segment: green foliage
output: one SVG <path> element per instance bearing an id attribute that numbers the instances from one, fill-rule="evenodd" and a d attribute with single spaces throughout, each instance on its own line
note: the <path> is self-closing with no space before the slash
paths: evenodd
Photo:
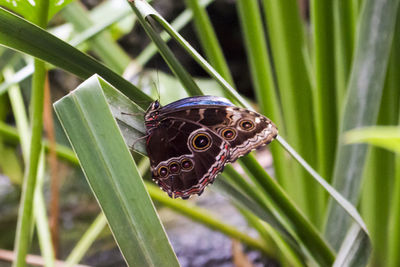
<path id="1" fill-rule="evenodd" d="M 400 153 L 400 128 L 396 126 L 377 126 L 373 127 L 367 127 L 350 131 L 346 133 L 345 138 L 345 142 L 349 144 L 352 143 L 367 143 L 376 146 L 398 153 Z"/>
<path id="2" fill-rule="evenodd" d="M 72 93 L 55 103 L 55 110 L 77 155 L 87 179 L 107 219 L 112 231 L 128 265 L 135 266 L 180 266 L 170 245 L 156 213 L 153 205 L 144 187 L 143 181 L 131 156 L 116 122 L 113 118 L 102 90 L 107 90 L 107 84 L 101 82 L 97 76 L 93 76 L 84 83 Z"/>
<path id="3" fill-rule="evenodd" d="M 175 76 L 159 74 L 161 100 L 166 103 L 188 95 L 214 94 L 226 96 L 237 105 L 253 109 L 246 99 L 236 91 L 230 69 L 219 42 L 221 38 L 215 30 L 206 8 L 213 0 L 182 0 L 188 7 L 170 24 L 145 1 L 108 0 L 89 11 L 70 0 L 0 0 L 0 28 L 0 71 L 0 168 L 14 182 L 21 185 L 22 167 L 26 166 L 15 249 L 17 257 L 14 266 L 23 266 L 32 240 L 39 240 L 42 255 L 49 267 L 55 264 L 42 189 L 45 166 L 42 151 L 49 151 L 49 142 L 42 137 L 43 90 L 46 73 L 51 68 L 61 68 L 87 81 L 54 105 L 75 152 L 59 143 L 56 147 L 57 155 L 74 165 L 80 165 L 103 211 L 65 260 L 71 266 L 78 263 L 108 222 L 127 263 L 132 265 L 179 266 L 149 196 L 160 204 L 257 249 L 289 266 L 315 265 L 328 266 L 366 266 L 373 247 L 370 266 L 398 266 L 400 262 L 400 162 L 397 153 L 400 149 L 399 110 L 400 31 L 399 0 L 350 0 L 326 1 L 310 0 L 310 19 L 304 14 L 299 1 L 239 0 L 235 2 L 250 73 L 258 110 L 278 124 L 280 135 L 270 146 L 274 162 L 274 176 L 264 170 L 252 154 L 240 160 L 244 175 L 228 165 L 213 186 L 233 203 L 260 236 L 253 238 L 213 214 L 185 201 L 171 199 L 153 185 L 143 183 L 141 173 L 147 172 L 145 142 L 137 139 L 144 135 L 143 116 L 125 116 L 121 112 L 142 114 L 155 95 L 143 93 L 140 82 L 131 83 L 120 76 L 127 71 L 136 75 L 157 52 L 161 54 Z M 115 39 L 128 33 L 137 20 L 152 41 L 134 60 L 121 47 Z M 214 79 L 194 79 L 167 44 L 171 38 Z M 177 32 L 191 20 L 206 60 Z M 27 90 L 23 80 L 31 82 L 30 103 L 28 121 L 20 90 Z M 46 30 L 49 19 L 61 15 L 68 23 L 50 31 Z M 34 62 L 25 63 L 24 57 L 10 49 L 35 57 Z M 135 149 L 138 169 L 126 147 Z M 6 115 L 15 119 L 16 129 L 5 122 Z M 20 141 L 22 149 L 22 160 L 14 146 Z M 32 239 L 32 228 L 36 226 L 38 239 Z M 359 215 L 355 207 L 361 207 L 363 218 Z M 12 109 L 5 100 L 7 93 Z M 367 144 L 375 146 L 370 151 Z"/>
<path id="4" fill-rule="evenodd" d="M 57 0 L 0 0 L 0 6 L 6 7 L 6 8 L 15 12 L 22 16 L 26 19 L 30 21 L 36 21 L 38 16 L 37 9 L 42 3 L 48 1 L 48 15 L 46 19 L 48 21 L 57 13 L 66 6 L 74 0 L 61 0 L 63 1 Z"/>

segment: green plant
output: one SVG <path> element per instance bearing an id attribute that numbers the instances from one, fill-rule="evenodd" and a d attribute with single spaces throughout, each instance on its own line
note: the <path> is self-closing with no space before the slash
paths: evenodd
<path id="1" fill-rule="evenodd" d="M 398 171 L 395 167 L 394 156 L 383 151 L 371 150 L 367 158 L 367 146 L 358 144 L 347 145 L 343 143 L 343 133 L 354 128 L 378 123 L 397 124 L 399 105 L 398 57 L 399 27 L 395 24 L 399 0 L 310 1 L 312 34 L 308 36 L 307 22 L 301 15 L 298 1 L 240 0 L 236 3 L 259 110 L 279 126 L 280 136 L 270 147 L 274 159 L 275 181 L 250 154 L 240 162 L 246 173 L 246 180 L 229 165 L 214 186 L 225 192 L 260 236 L 254 239 L 208 214 L 198 214 L 194 205 L 162 197 L 158 191 L 149 185 L 148 190 L 153 199 L 197 221 L 222 232 L 270 255 L 276 250 L 283 254 L 282 262 L 297 266 L 309 264 L 365 266 L 369 258 L 370 248 L 368 235 L 361 219 L 353 206 L 360 205 L 371 233 L 374 266 L 395 266 L 399 261 L 396 253 L 398 232 L 388 237 L 388 223 L 380 218 L 391 217 L 390 230 L 398 227 L 397 200 L 390 208 L 390 186 L 398 183 Z M 116 44 L 109 31 L 112 24 L 129 15 L 129 4 L 121 5 L 120 13 L 108 22 L 94 23 L 95 9 L 89 14 L 77 3 L 64 2 L 67 7 L 62 13 L 77 28 L 70 43 L 92 51 L 103 61 L 103 65 L 71 45 L 3 9 L 0 9 L 0 44 L 35 57 L 34 69 L 31 64 L 13 74 L 23 57 L 6 49 L 0 50 L 4 80 L 0 87 L 0 94 L 9 93 L 18 132 L 0 120 L 0 144 L 21 140 L 27 170 L 19 218 L 18 235 L 15 244 L 17 256 L 16 266 L 22 266 L 31 240 L 33 196 L 40 194 L 41 183 L 36 182 L 43 165 L 39 159 L 40 151 L 49 146 L 42 138 L 43 91 L 46 72 L 50 67 L 44 61 L 88 80 L 55 106 L 58 114 L 109 222 L 122 252 L 135 245 L 145 255 L 153 246 L 143 227 L 159 231 L 164 255 L 125 258 L 129 263 L 144 264 L 141 260 L 156 264 L 166 256 L 172 264 L 177 264 L 174 254 L 161 230 L 134 163 L 128 155 L 110 112 L 122 107 L 133 113 L 146 109 L 152 98 L 120 76 L 132 59 Z M 179 90 L 191 95 L 203 94 L 203 87 L 184 69 L 165 43 L 172 37 L 216 82 L 215 91 L 230 98 L 235 104 L 251 108 L 247 100 L 234 89 L 234 82 L 205 8 L 211 1 L 185 0 L 188 8 L 171 26 L 143 0 L 135 0 L 130 4 L 139 22 L 153 42 L 135 61 L 141 68 L 158 49 L 182 86 Z M 34 8 L 26 3 L 12 7 L 0 0 L 0 5 L 10 8 L 44 29 L 48 20 L 60 9 L 55 2 L 42 0 Z M 142 215 L 153 223 L 147 225 L 133 216 L 139 210 L 125 197 L 133 192 L 115 189 L 130 188 L 126 177 L 119 183 L 116 177 L 124 177 L 111 170 L 122 170 L 126 167 L 135 175 L 135 185 L 147 209 Z M 38 197 L 35 214 L 42 251 L 48 265 L 55 265 L 46 224 L 44 201 Z M 27 133 L 22 101 L 18 99 L 19 88 L 14 86 L 33 72 L 31 134 Z M 176 31 L 190 20 L 191 11 L 207 62 Z M 74 251 L 66 261 L 71 265 L 78 262 L 94 237 L 104 225 L 104 218 L 99 217 Z M 107 122 L 119 144 L 117 152 L 108 149 L 115 143 L 97 137 L 105 128 L 96 126 L 96 116 L 91 116 L 91 111 L 106 114 Z M 124 139 L 129 143 L 143 134 L 143 118 L 125 122 L 130 132 Z M 133 236 L 128 243 L 118 226 L 123 222 L 111 219 L 114 211 L 133 226 L 127 231 Z M 68 148 L 57 146 L 58 155 L 76 164 L 78 160 Z M 102 163 L 91 162 L 85 143 L 96 147 Z M 112 158 L 124 154 L 124 167 L 115 169 Z M 106 204 L 111 200 L 121 200 L 119 213 Z M 82 129 L 90 129 L 86 133 L 73 131 L 74 124 L 82 121 Z M 14 150 L 5 150 L 14 161 L 19 163 Z M 156 23 L 167 32 L 160 34 L 152 28 Z M 96 180 L 96 173 L 103 169 L 104 181 Z M 360 203 L 362 179 L 367 183 Z M 389 168 L 383 181 L 376 175 Z M 102 106 L 91 105 L 94 95 Z M 86 142 L 79 144 L 79 134 L 86 136 Z M 288 156 L 284 149 L 288 150 L 301 165 Z M 112 112 L 117 121 L 124 120 L 117 113 Z M 369 203 L 382 203 L 387 209 Z M 338 190 L 340 195 L 330 187 L 330 183 Z M 139 152 L 145 153 L 143 142 Z M 351 225 L 351 216 L 358 222 Z M 112 87 L 130 98 L 131 102 Z M 322 178 L 311 167 L 317 169 Z M 350 201 L 351 205 L 340 194 Z"/>

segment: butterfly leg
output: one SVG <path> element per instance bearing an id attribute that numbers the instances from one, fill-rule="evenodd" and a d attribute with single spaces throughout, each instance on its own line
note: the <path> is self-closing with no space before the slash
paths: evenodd
<path id="1" fill-rule="evenodd" d="M 136 141 L 135 139 L 131 145 L 130 144 L 130 149 L 133 150 L 134 150 L 135 144 L 139 141 L 148 137 L 150 135 L 145 135 L 141 137 L 136 139 Z"/>

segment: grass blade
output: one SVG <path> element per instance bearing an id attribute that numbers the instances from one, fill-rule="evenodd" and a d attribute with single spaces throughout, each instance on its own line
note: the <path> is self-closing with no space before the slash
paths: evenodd
<path id="1" fill-rule="evenodd" d="M 307 162 L 313 166 L 317 165 L 315 137 L 315 127 L 312 119 L 303 119 L 313 117 L 313 112 L 311 84 L 306 64 L 305 41 L 303 30 L 304 26 L 301 19 L 297 0 L 282 1 L 268 0 L 264 0 L 263 4 L 274 66 L 276 70 L 277 84 L 282 105 L 285 132 L 280 134 L 284 136 L 291 143 Z M 297 191 L 288 190 L 293 199 L 299 199 L 305 201 L 305 209 L 306 213 L 314 224 L 319 227 L 322 223 L 322 217 L 324 205 L 323 192 L 310 178 L 306 171 L 294 164 L 292 168 L 293 177 L 298 177 L 295 179 L 290 179 L 289 184 L 293 184 Z"/>
<path id="2" fill-rule="evenodd" d="M 106 218 L 103 213 L 100 213 L 92 224 L 79 241 L 77 245 L 73 249 L 65 261 L 65 267 L 71 267 L 76 266 L 83 257 L 89 248 L 98 236 L 103 229 L 107 226 L 107 222 Z"/>
<path id="3" fill-rule="evenodd" d="M 368 232 L 364 222 L 354 206 L 338 192 L 327 182 L 300 157 L 281 137 L 277 137 L 277 141 L 281 143 L 294 158 L 310 173 L 313 177 L 332 197 L 347 213 L 347 214 L 351 216 L 366 233 Z"/>
<path id="4" fill-rule="evenodd" d="M 284 255 L 284 259 L 281 258 L 281 264 L 287 263 L 291 266 L 301 267 L 305 265 L 304 259 L 304 255 L 302 255 L 297 251 L 291 248 L 291 247 L 273 227 L 267 223 L 261 220 L 256 216 L 247 210 L 237 206 L 238 210 L 241 212 L 248 222 L 251 225 L 257 230 L 264 239 L 269 249 L 274 251 L 274 255 L 279 253 L 276 250 L 277 247 L 281 251 L 281 255 Z"/>
<path id="5" fill-rule="evenodd" d="M 243 32 L 250 65 L 253 83 L 261 113 L 266 114 L 278 125 L 283 125 L 280 112 L 275 89 L 273 75 L 265 41 L 265 36 L 261 20 L 261 16 L 258 7 L 258 2 L 253 0 L 239 0 L 237 3 L 238 10 Z"/>
<path id="6" fill-rule="evenodd" d="M 341 125 L 340 142 L 344 132 L 358 127 L 371 125 L 376 123 L 383 89 L 395 24 L 399 0 L 386 0 L 380 1 L 366 0 L 359 22 L 360 23 L 354 60 Z M 362 175 L 366 156 L 367 146 L 363 144 L 351 145 L 344 145 L 340 143 L 336 157 L 333 185 L 347 199 L 354 204 L 358 202 Z M 325 234 L 334 249 L 339 249 L 350 225 L 349 220 L 345 213 L 337 204 L 330 201 L 327 219 L 325 227 Z"/>
<path id="7" fill-rule="evenodd" d="M 269 252 L 264 245 L 260 240 L 253 238 L 231 226 L 217 219 L 208 211 L 199 207 L 192 205 L 188 202 L 183 200 L 170 198 L 156 186 L 153 184 L 147 184 L 147 188 L 149 192 L 152 197 L 152 199 L 170 208 L 176 212 L 183 214 L 187 217 L 195 221 L 200 222 L 211 229 L 216 230 L 257 249 L 267 254 L 268 256 Z"/>
<path id="8" fill-rule="evenodd" d="M 349 131 L 345 135 L 345 142 L 349 144 L 360 143 L 366 143 L 370 144 L 389 150 L 400 153 L 400 126 L 373 126 L 371 127 L 366 127 Z"/>
<path id="9" fill-rule="evenodd" d="M 261 112 L 273 120 L 278 125 L 281 133 L 285 132 L 284 126 L 273 81 L 273 77 L 263 29 L 260 13 L 258 9 L 258 2 L 253 0 L 239 0 L 237 4 L 238 11 L 246 47 L 252 75 L 253 85 L 255 89 L 258 103 L 260 103 L 260 108 Z M 274 159 L 274 166 L 277 179 L 286 188 L 291 192 L 295 191 L 295 187 L 291 187 L 291 182 L 287 181 L 288 177 L 291 177 L 290 172 L 283 164 L 284 160 L 283 151 L 274 144 L 271 144 L 270 148 Z"/>
<path id="10" fill-rule="evenodd" d="M 294 217 L 295 224 L 297 223 L 296 227 L 299 227 L 307 233 L 311 234 L 311 238 L 305 238 L 309 236 L 307 235 L 301 235 L 306 239 L 304 241 L 307 245 L 309 250 L 315 257 L 320 263 L 328 264 L 333 262 L 333 256 L 332 252 L 325 242 L 321 239 L 317 231 L 306 221 L 304 217 L 296 215 L 300 214 L 294 207 L 291 203 L 285 203 L 292 208 L 289 210 L 294 212 L 288 215 L 292 220 Z M 190 45 L 169 26 L 157 13 L 151 6 L 147 5 L 145 1 L 138 0 L 133 2 L 133 8 L 137 7 L 136 12 L 145 17 L 149 15 L 153 17 L 176 39 L 188 50 L 193 53 L 191 55 L 200 62 L 205 62 L 204 59 L 199 56 L 197 52 L 193 51 Z M 278 197 L 273 200 L 276 202 L 279 197 Z M 287 210 L 283 209 L 287 216 Z M 217 72 L 217 77 L 221 78 Z M 254 164 L 250 167 L 254 168 Z M 263 170 L 263 174 L 267 175 Z M 140 21 L 144 19 L 139 18 Z M 209 66 L 207 62 L 205 65 Z M 259 172 L 262 171 L 258 168 Z"/>
<path id="11" fill-rule="evenodd" d="M 38 171 L 40 153 L 42 146 L 43 112 L 44 98 L 44 85 L 47 73 L 44 62 L 36 59 L 34 64 L 35 68 L 32 85 L 32 94 L 31 105 L 32 109 L 31 118 L 31 130 L 29 154 L 29 163 L 25 172 L 23 184 L 17 225 L 17 229 L 14 246 L 14 250 L 16 254 L 16 259 L 13 263 L 13 266 L 25 266 L 25 260 L 31 240 L 31 230 L 34 196 Z M 44 13 L 46 19 L 47 17 L 47 7 L 45 2 L 41 4 L 45 6 L 40 7 L 46 10 Z M 45 21 L 41 22 L 42 26 L 48 23 Z"/>
<path id="12" fill-rule="evenodd" d="M 190 10 L 186 9 L 180 15 L 176 17 L 174 21 L 171 22 L 171 26 L 178 31 L 179 31 L 190 22 L 193 16 L 193 14 Z M 150 43 L 141 53 L 135 60 L 141 65 L 143 66 L 153 55 L 157 53 L 157 48 L 155 44 L 154 43 Z M 165 42 L 168 42 L 171 38 L 171 36 L 165 31 L 163 31 L 160 35 L 161 39 Z M 204 1 L 200 1 L 200 6 L 202 7 L 206 7 L 215 0 L 202 0 Z"/>
<path id="13" fill-rule="evenodd" d="M 387 262 L 387 266 L 392 267 L 396 267 L 400 265 L 400 256 L 398 252 L 400 249 L 400 226 L 399 228 L 400 222 L 400 155 L 397 153 L 395 163 L 395 179 L 393 191 L 393 196 L 392 200 L 391 213 L 389 219 L 389 223 L 388 230 L 390 234 L 389 239 L 388 245 L 389 247 L 387 256 L 388 260 Z"/>
<path id="14" fill-rule="evenodd" d="M 6 46 L 19 51 L 29 54 L 42 60 L 50 63 L 85 79 L 96 73 L 100 75 L 119 90 L 144 108 L 147 108 L 152 99 L 132 84 L 94 59 L 40 28 L 17 16 L 9 12 L 4 9 L 0 8 L 0 45 Z"/>
<path id="15" fill-rule="evenodd" d="M 351 266 L 357 267 L 358 266 L 362 267 L 366 266 L 368 262 L 369 256 L 372 250 L 371 245 L 369 238 L 365 233 L 363 229 L 358 226 L 357 224 L 353 224 L 348 233 L 343 243 L 342 244 L 336 259 L 333 265 L 334 267 Z"/>
<path id="16" fill-rule="evenodd" d="M 203 48 L 205 54 L 207 55 L 207 59 L 216 70 L 229 84 L 234 85 L 233 79 L 231 75 L 230 71 L 225 59 L 221 48 L 216 35 L 206 11 L 205 8 L 203 8 L 198 0 L 186 0 L 186 5 L 192 10 L 193 14 L 193 20 L 197 35 Z"/>
<path id="17" fill-rule="evenodd" d="M 346 88 L 349 76 L 353 54 L 356 20 L 357 16 L 353 1 L 343 0 L 333 1 L 333 7 L 334 33 L 335 65 L 336 100 L 337 111 L 341 111 L 346 92 Z"/>
<path id="18" fill-rule="evenodd" d="M 155 211 L 154 207 L 145 188 L 141 177 L 123 139 L 102 91 L 101 78 L 93 76 L 72 93 L 58 101 L 55 105 L 56 112 L 66 132 L 77 155 L 89 183 L 107 219 L 115 238 L 128 265 L 133 266 L 179 266 L 178 262 Z"/>
<path id="19" fill-rule="evenodd" d="M 153 42 L 157 45 L 160 53 L 171 70 L 180 81 L 190 95 L 202 95 L 202 92 L 193 79 L 183 66 L 181 65 L 167 45 L 161 38 L 157 32 L 153 29 L 150 23 L 146 20 L 146 16 L 142 16 L 143 8 L 147 9 L 151 7 L 147 2 L 139 0 L 140 1 L 131 2 L 131 6 L 133 10 L 137 16 L 139 21 L 144 29 Z M 135 3 L 144 3 L 144 5 L 139 5 L 139 6 Z"/>
<path id="20" fill-rule="evenodd" d="M 54 266 L 54 262 L 55 258 L 51 238 L 46 211 L 46 204 L 43 196 L 42 189 L 43 185 L 45 164 L 44 151 L 42 146 L 40 154 L 36 186 L 34 196 L 34 214 L 39 242 L 44 261 L 46 262 L 46 266 Z M 18 86 L 15 85 L 10 88 L 8 92 L 14 115 L 18 130 L 21 136 L 21 145 L 25 166 L 27 166 L 29 161 L 30 134 L 27 116 L 21 92 Z M 9 69 L 4 69 L 4 76 L 8 79 L 12 76 L 13 72 Z"/>
<path id="21" fill-rule="evenodd" d="M 335 146 L 337 138 L 337 116 L 335 100 L 336 96 L 335 92 L 334 59 L 332 51 L 334 51 L 333 44 L 333 38 L 334 34 L 333 27 L 333 5 L 334 1 L 329 1 L 311 0 L 311 15 L 313 30 L 314 62 L 315 80 L 314 101 L 314 109 L 316 132 L 317 149 L 319 162 L 319 173 L 326 179 L 331 180 L 335 153 L 336 148 Z"/>
<path id="22" fill-rule="evenodd" d="M 108 32 L 102 32 L 98 34 L 91 39 L 93 51 L 113 70 L 119 74 L 122 74 L 130 62 L 130 58 L 124 51 L 112 38 Z M 90 19 L 87 12 L 84 8 L 80 2 L 73 2 L 64 8 L 62 12 L 63 17 L 64 17 L 73 24 L 75 28 L 78 32 L 82 32 L 94 24 Z M 124 5 L 126 9 L 129 9 L 129 5 L 125 1 L 121 1 L 120 5 Z"/>
<path id="23" fill-rule="evenodd" d="M 393 187 L 390 200 L 391 205 L 389 215 L 388 229 L 387 230 L 390 234 L 387 242 L 388 248 L 386 256 L 387 260 L 387 266 L 391 267 L 400 266 L 400 256 L 398 252 L 400 249 L 400 200 L 400 156 L 398 152 L 395 156 L 394 169 L 394 181 L 391 185 Z M 389 71 L 388 83 L 388 87 L 399 94 L 400 90 L 398 90 L 400 82 L 400 51 L 398 48 L 400 44 L 400 17 L 398 13 L 397 20 L 395 37 L 393 42 L 391 59 Z M 400 101 L 396 110 L 397 112 L 397 125 L 399 125 L 400 117 Z M 395 100 L 400 100 L 398 95 Z"/>
<path id="24" fill-rule="evenodd" d="M 52 243 L 50 230 L 46 207 L 46 203 L 42 192 L 45 175 L 45 156 L 44 149 L 42 149 L 40 155 L 36 187 L 35 191 L 34 202 L 34 213 L 38 237 L 42 256 L 45 262 L 45 266 L 51 267 L 55 266 L 55 254 Z"/>
<path id="25" fill-rule="evenodd" d="M 247 102 L 242 96 L 238 94 L 236 90 L 227 82 L 221 76 L 185 39 L 156 11 L 144 0 L 135 0 L 131 5 L 137 12 L 136 14 L 140 17 L 145 18 L 150 15 L 153 18 L 175 39 L 189 54 L 206 72 L 218 82 L 229 96 L 234 103 L 238 103 L 250 109 L 251 109 L 250 105 Z M 195 95 L 191 93 L 190 95 Z"/>
<path id="26" fill-rule="evenodd" d="M 241 159 L 254 174 L 254 176 L 265 191 L 273 201 L 274 203 L 289 221 L 295 232 L 303 243 L 307 248 L 309 252 L 320 265 L 331 265 L 334 260 L 334 253 L 317 230 L 295 206 L 279 186 L 262 168 L 253 157 L 248 156 Z"/>

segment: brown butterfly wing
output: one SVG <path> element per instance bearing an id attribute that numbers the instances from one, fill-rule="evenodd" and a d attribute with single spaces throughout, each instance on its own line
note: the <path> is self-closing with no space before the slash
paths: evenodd
<path id="1" fill-rule="evenodd" d="M 229 157 L 229 143 L 225 141 L 209 129 L 187 119 L 167 116 L 161 119 L 158 127 L 153 130 L 147 141 L 147 150 L 150 160 L 152 176 L 159 186 L 172 197 L 178 197 L 187 198 L 193 194 L 201 194 L 206 186 L 213 181 L 219 172 L 221 172 Z"/>
<path id="2" fill-rule="evenodd" d="M 278 130 L 271 120 L 260 114 L 246 109 L 233 106 L 217 106 L 219 105 L 205 106 L 193 106 L 173 111 L 164 115 L 180 119 L 187 118 L 201 126 L 208 129 L 221 138 L 230 144 L 229 162 L 234 162 L 239 157 L 245 155 L 251 151 L 263 145 L 269 144 L 278 135 Z"/>

